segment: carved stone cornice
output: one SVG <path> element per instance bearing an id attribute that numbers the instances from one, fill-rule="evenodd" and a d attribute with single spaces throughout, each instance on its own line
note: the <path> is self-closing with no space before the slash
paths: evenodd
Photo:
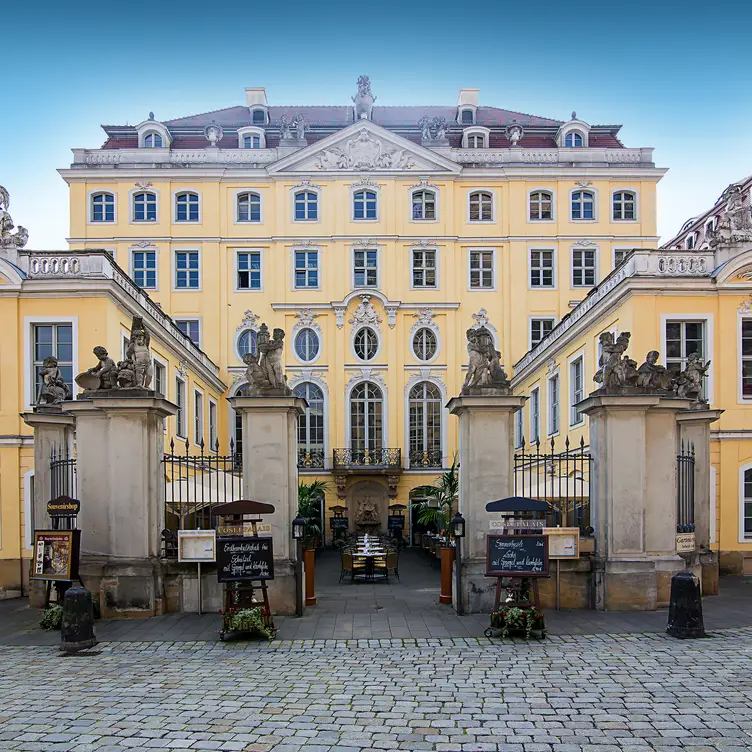
<path id="1" fill-rule="evenodd" d="M 310 179 L 304 177 L 299 183 L 293 186 L 291 190 L 306 189 L 312 189 L 317 191 L 321 190 L 321 186 L 317 184 L 312 183 Z"/>
<path id="2" fill-rule="evenodd" d="M 405 383 L 405 394 L 409 394 L 410 390 L 418 383 L 425 381 L 433 382 L 439 386 L 446 395 L 446 384 L 444 380 L 444 374 L 440 371 L 436 371 L 428 367 L 413 371 Z"/>
<path id="3" fill-rule="evenodd" d="M 432 320 L 436 315 L 429 307 L 423 307 L 412 313 L 412 315 L 416 320 L 411 329 L 410 334 L 410 340 L 414 336 L 417 331 L 422 328 L 428 328 L 432 330 L 437 334 L 439 333 L 439 326 Z"/>
<path id="4" fill-rule="evenodd" d="M 309 328 L 315 331 L 321 339 L 322 332 L 321 327 L 313 320 L 321 315 L 313 312 L 311 308 L 303 308 L 294 315 L 298 320 L 293 327 L 291 335 L 294 338 L 298 331 L 305 328 Z"/>
<path id="5" fill-rule="evenodd" d="M 364 326 L 370 326 L 377 330 L 380 330 L 380 324 L 382 320 L 371 302 L 371 296 L 366 293 L 361 296 L 361 301 L 348 321 L 355 330 Z M 393 327 L 392 318 L 396 316 L 396 306 L 391 314 L 387 310 L 390 320 L 390 326 Z"/>
<path id="6" fill-rule="evenodd" d="M 293 389 L 300 384 L 310 382 L 315 384 L 321 388 L 324 394 L 328 394 L 328 387 L 324 377 L 324 372 L 311 368 L 306 368 L 299 371 L 291 372 L 288 371 L 288 386 Z"/>
<path id="7" fill-rule="evenodd" d="M 386 389 L 386 382 L 382 371 L 374 368 L 362 368 L 350 372 L 350 376 L 347 383 L 347 388 L 362 381 L 369 381 L 377 384 L 385 389 Z"/>

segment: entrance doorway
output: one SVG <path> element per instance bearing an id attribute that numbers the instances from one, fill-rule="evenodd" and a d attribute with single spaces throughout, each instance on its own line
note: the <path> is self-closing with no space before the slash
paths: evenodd
<path id="1" fill-rule="evenodd" d="M 410 528 L 408 538 L 410 546 L 420 545 L 420 537 L 423 533 L 430 532 L 435 533 L 437 532 L 435 523 L 423 524 L 419 522 L 421 505 L 432 501 L 426 493 L 426 487 L 419 487 L 414 489 L 410 492 L 409 503 L 409 522 Z M 433 499 L 433 506 L 437 503 Z"/>

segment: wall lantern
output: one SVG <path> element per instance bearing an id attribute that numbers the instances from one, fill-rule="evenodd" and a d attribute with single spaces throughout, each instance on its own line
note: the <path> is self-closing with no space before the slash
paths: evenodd
<path id="1" fill-rule="evenodd" d="M 463 538 L 465 535 L 465 520 L 459 511 L 454 515 L 451 521 L 452 534 L 456 538 Z"/>
<path id="2" fill-rule="evenodd" d="M 292 538 L 295 540 L 300 540 L 304 537 L 305 531 L 306 521 L 302 516 L 298 515 L 292 522 Z"/>

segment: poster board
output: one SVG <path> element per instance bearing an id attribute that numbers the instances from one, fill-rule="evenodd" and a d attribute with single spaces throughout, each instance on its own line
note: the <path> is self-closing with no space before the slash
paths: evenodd
<path id="1" fill-rule="evenodd" d="M 178 562 L 189 562 L 210 563 L 216 561 L 216 530 L 178 530 Z"/>
<path id="2" fill-rule="evenodd" d="M 401 515 L 388 515 L 388 529 L 404 530 L 405 517 Z"/>
<path id="3" fill-rule="evenodd" d="M 78 580 L 78 574 L 80 543 L 80 530 L 36 530 L 34 534 L 33 548 L 34 556 L 34 562 L 31 579 L 63 582 Z"/>
<path id="4" fill-rule="evenodd" d="M 330 529 L 334 532 L 348 532 L 349 528 L 349 517 L 333 517 L 329 519 L 330 523 Z"/>
<path id="5" fill-rule="evenodd" d="M 554 559 L 575 559 L 579 558 L 580 552 L 579 548 L 580 536 L 580 529 L 576 527 L 555 527 L 553 528 L 544 528 L 543 533 L 549 540 L 549 558 Z"/>
<path id="6" fill-rule="evenodd" d="M 486 576 L 505 577 L 547 577 L 549 573 L 548 568 L 548 537 L 541 535 L 487 535 Z"/>
<path id="7" fill-rule="evenodd" d="M 265 580 L 274 579 L 274 569 L 272 537 L 234 537 L 232 538 L 218 538 L 217 543 L 217 576 L 219 582 L 229 582 L 247 580 Z"/>

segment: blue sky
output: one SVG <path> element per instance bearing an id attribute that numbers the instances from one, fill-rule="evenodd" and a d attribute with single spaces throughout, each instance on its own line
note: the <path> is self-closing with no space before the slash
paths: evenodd
<path id="1" fill-rule="evenodd" d="M 460 87 L 479 87 L 480 103 L 565 120 L 574 109 L 588 123 L 622 123 L 621 139 L 629 147 L 654 146 L 656 163 L 671 170 L 659 186 L 659 233 L 667 240 L 687 218 L 708 208 L 728 184 L 752 172 L 752 77 L 747 56 L 752 4 L 735 0 L 720 5 L 718 16 L 709 15 L 707 3 L 667 0 L 591 3 L 564 2 L 408 3 L 387 0 L 375 4 L 281 2 L 266 4 L 193 2 L 161 3 L 44 2 L 7 3 L 0 14 L 5 65 L 0 122 L 0 183 L 11 191 L 13 219 L 30 230 L 29 248 L 64 248 L 68 227 L 67 188 L 55 169 L 69 165 L 72 147 L 98 147 L 105 140 L 99 124 L 139 123 L 152 109 L 158 119 L 168 119 L 243 103 L 245 86 L 266 86 L 271 104 L 348 104 L 359 73 L 369 74 L 379 104 L 454 104 Z"/>

